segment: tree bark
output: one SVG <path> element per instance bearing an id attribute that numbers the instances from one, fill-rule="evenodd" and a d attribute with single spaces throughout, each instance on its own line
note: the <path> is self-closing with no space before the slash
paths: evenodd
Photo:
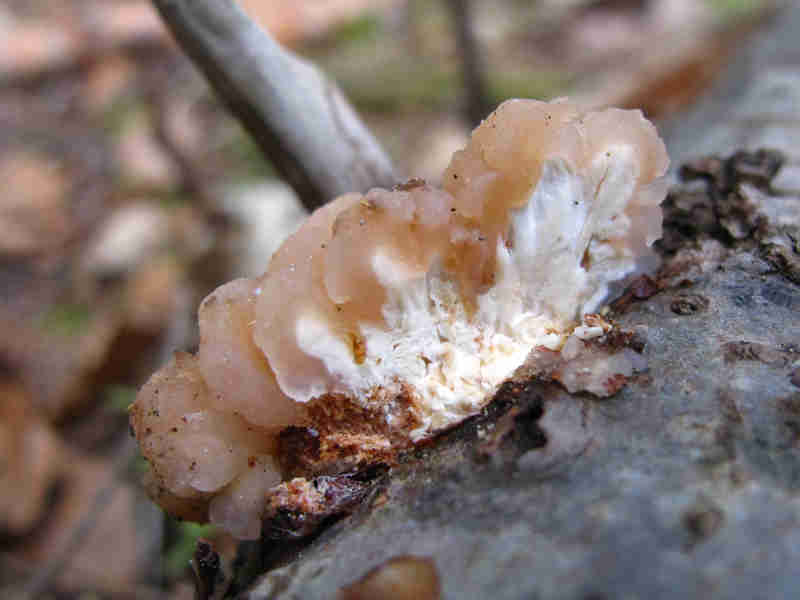
<path id="1" fill-rule="evenodd" d="M 310 64 L 284 49 L 256 24 L 252 22 L 232 0 L 152 0 L 180 44 L 206 76 L 211 85 L 251 134 L 280 173 L 296 191 L 307 208 L 312 210 L 338 195 L 353 191 L 363 192 L 374 186 L 390 187 L 396 181 L 391 161 L 378 142 L 361 121 L 336 84 Z"/>

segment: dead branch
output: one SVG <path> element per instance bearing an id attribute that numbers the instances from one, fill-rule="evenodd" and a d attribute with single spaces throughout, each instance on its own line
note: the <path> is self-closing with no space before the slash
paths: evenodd
<path id="1" fill-rule="evenodd" d="M 282 48 L 262 29 L 247 17 L 232 0 L 152 0 L 178 41 L 282 175 L 295 189 L 307 208 L 312 209 L 343 193 L 351 191 L 364 191 L 375 186 L 390 187 L 395 181 L 391 161 L 335 84 L 310 64 Z"/>

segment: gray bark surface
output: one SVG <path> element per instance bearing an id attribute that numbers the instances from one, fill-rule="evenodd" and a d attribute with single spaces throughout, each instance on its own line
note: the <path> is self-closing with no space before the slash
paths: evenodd
<path id="1" fill-rule="evenodd" d="M 253 600 L 337 598 L 338 591 L 388 559 L 403 554 L 431 557 L 440 573 L 444 598 L 541 599 L 792 598 L 800 591 L 800 289 L 797 241 L 800 237 L 800 73 L 796 37 L 800 24 L 800 5 L 785 12 L 740 54 L 721 84 L 693 111 L 667 128 L 674 165 L 705 154 L 729 155 L 740 148 L 773 147 L 789 159 L 772 184 L 757 175 L 735 184 L 738 214 L 715 214 L 714 228 L 698 228 L 700 240 L 685 239 L 670 250 L 658 279 L 660 292 L 615 314 L 616 323 L 643 339 L 649 368 L 606 401 L 534 380 L 523 394 L 544 412 L 513 421 L 516 432 L 486 454 L 485 443 L 498 416 L 480 417 L 421 450 L 392 471 L 381 498 L 328 529 L 289 564 L 266 573 L 245 596 Z M 712 206 L 714 193 L 723 208 L 730 199 L 718 187 L 695 182 L 673 192 L 672 207 Z M 667 213 L 667 228 L 678 228 L 676 213 Z"/>
<path id="2" fill-rule="evenodd" d="M 355 191 L 364 192 L 375 186 L 391 187 L 396 182 L 391 161 L 334 82 L 310 64 L 284 49 L 256 24 L 248 18 L 232 0 L 153 0 L 164 20 L 182 47 L 204 73 L 215 90 L 250 133 L 281 174 L 296 191 L 307 208 L 311 210 L 344 193 Z"/>

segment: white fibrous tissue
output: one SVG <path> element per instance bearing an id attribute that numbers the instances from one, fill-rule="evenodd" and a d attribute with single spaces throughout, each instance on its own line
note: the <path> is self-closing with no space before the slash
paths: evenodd
<path id="1" fill-rule="evenodd" d="M 317 210 L 277 251 L 261 278 L 235 280 L 216 289 L 199 306 L 200 344 L 197 355 L 179 354 L 144 385 L 132 409 L 132 427 L 151 468 L 149 487 L 159 503 L 178 517 L 216 522 L 239 538 L 257 538 L 270 490 L 286 479 L 315 472 L 314 461 L 334 471 L 388 456 L 480 412 L 500 384 L 536 355 L 559 356 L 560 381 L 568 388 L 604 395 L 609 377 L 629 375 L 633 367 L 623 354 L 611 357 L 602 376 L 592 376 L 581 349 L 607 330 L 584 317 L 600 308 L 611 285 L 636 271 L 661 233 L 661 210 L 668 157 L 653 125 L 638 111 L 611 109 L 587 113 L 569 101 L 507 100 L 475 130 L 466 148 L 454 154 L 440 190 L 415 179 L 394 189 L 344 195 Z M 302 459 L 298 436 L 310 450 Z"/>

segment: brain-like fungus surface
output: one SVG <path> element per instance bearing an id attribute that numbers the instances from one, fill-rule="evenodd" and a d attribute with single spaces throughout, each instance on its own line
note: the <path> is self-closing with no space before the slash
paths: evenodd
<path id="1" fill-rule="evenodd" d="M 667 155 L 654 127 L 639 112 L 611 109 L 588 113 L 569 101 L 506 101 L 475 130 L 466 148 L 454 154 L 440 190 L 415 179 L 394 189 L 341 196 L 314 212 L 272 257 L 264 276 L 225 283 L 202 302 L 199 311 L 201 341 L 197 355 L 178 354 L 141 389 L 130 418 L 145 458 L 150 462 L 149 487 L 159 504 L 179 517 L 216 522 L 240 538 L 257 537 L 271 491 L 292 478 L 342 471 L 371 461 L 388 460 L 398 451 L 455 424 L 485 407 L 495 389 L 527 360 L 557 364 L 558 379 L 569 388 L 604 395 L 615 392 L 614 382 L 630 374 L 636 363 L 622 351 L 599 366 L 586 364 L 584 346 L 608 333 L 609 324 L 594 314 L 607 296 L 610 284 L 634 273 L 651 256 L 649 247 L 660 235 Z"/>

